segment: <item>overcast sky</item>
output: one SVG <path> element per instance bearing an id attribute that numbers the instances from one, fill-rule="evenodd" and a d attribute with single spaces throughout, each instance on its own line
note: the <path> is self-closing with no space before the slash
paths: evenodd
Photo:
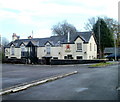
<path id="1" fill-rule="evenodd" d="M 15 33 L 20 36 L 21 39 L 26 38 L 30 35 L 32 34 L 32 30 L 33 30 L 34 38 L 39 38 L 48 37 L 52 35 L 52 31 L 51 30 L 52 26 L 62 21 L 67 20 L 68 23 L 72 24 L 76 27 L 78 31 L 85 31 L 84 27 L 85 25 L 83 24 L 87 23 L 88 18 L 99 16 L 105 16 L 113 18 L 117 20 L 118 18 L 118 1 L 120 0 L 0 0 L 0 34 L 4 37 L 6 37 L 10 42 L 12 39 L 12 34 Z"/>

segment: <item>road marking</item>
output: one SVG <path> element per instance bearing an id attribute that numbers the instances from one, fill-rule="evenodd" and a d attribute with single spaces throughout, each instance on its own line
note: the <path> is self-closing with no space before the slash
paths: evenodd
<path id="1" fill-rule="evenodd" d="M 76 92 L 81 92 L 89 89 L 87 88 L 78 88 L 77 87 Z"/>
<path id="2" fill-rule="evenodd" d="M 43 80 L 31 81 L 33 82 L 23 84 L 21 85 L 15 86 L 1 90 L 0 93 L 0 95 L 2 95 L 15 92 L 21 91 L 31 87 L 34 86 L 38 85 L 52 81 L 62 78 L 75 74 L 79 73 L 77 72 L 79 71 L 76 71 L 68 73 L 61 75 L 57 76 L 48 78 Z"/>

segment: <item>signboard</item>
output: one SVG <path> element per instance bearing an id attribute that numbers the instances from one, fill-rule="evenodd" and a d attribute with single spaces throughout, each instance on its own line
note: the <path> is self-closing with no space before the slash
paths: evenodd
<path id="1" fill-rule="evenodd" d="M 70 47 L 69 43 L 68 45 L 67 43 L 65 52 L 71 52 Z"/>

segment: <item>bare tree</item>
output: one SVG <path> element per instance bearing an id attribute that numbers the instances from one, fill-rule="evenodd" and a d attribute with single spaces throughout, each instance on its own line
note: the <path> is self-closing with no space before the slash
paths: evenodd
<path id="1" fill-rule="evenodd" d="M 55 25 L 54 24 L 52 28 L 51 28 L 53 35 L 57 35 L 58 36 L 63 35 L 67 35 L 69 31 L 71 35 L 72 34 L 76 33 L 76 31 L 77 31 L 75 27 L 67 22 L 68 21 L 64 21 L 62 22 Z"/>
<path id="2" fill-rule="evenodd" d="M 120 30 L 120 23 L 116 20 L 112 18 L 104 17 L 104 19 L 107 25 L 111 31 L 114 35 L 116 39 L 116 45 L 119 46 L 120 46 L 120 32 L 119 34 Z"/>
<path id="3" fill-rule="evenodd" d="M 4 46 L 8 44 L 9 42 L 7 38 L 3 37 L 1 39 L 1 45 Z"/>
<path id="4" fill-rule="evenodd" d="M 86 23 L 84 28 L 86 29 L 84 30 L 93 31 L 93 27 L 98 19 L 99 18 L 91 17 L 93 18 L 89 18 L 87 23 Z"/>
<path id="5" fill-rule="evenodd" d="M 93 27 L 96 23 L 98 19 L 98 18 L 102 18 L 105 22 L 106 23 L 108 28 L 113 32 L 116 33 L 118 30 L 118 23 L 115 19 L 105 16 L 101 17 L 95 17 L 89 18 L 87 23 L 85 23 L 85 28 L 84 26 L 85 30 L 92 31 L 93 31 Z"/>
<path id="6" fill-rule="evenodd" d="M 105 17 L 103 18 L 106 23 L 108 27 L 113 33 L 117 33 L 118 29 L 118 25 L 119 25 L 117 20 L 113 19 L 114 18 Z"/>

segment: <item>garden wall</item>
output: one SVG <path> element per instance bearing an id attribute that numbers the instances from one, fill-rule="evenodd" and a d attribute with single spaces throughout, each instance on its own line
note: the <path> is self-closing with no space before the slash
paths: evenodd
<path id="1" fill-rule="evenodd" d="M 73 64 L 82 64 L 95 63 L 106 62 L 106 60 L 99 60 L 101 59 L 95 60 L 70 60 L 72 59 L 68 60 L 63 60 L 55 59 L 51 59 L 51 65 L 60 65 Z"/>

